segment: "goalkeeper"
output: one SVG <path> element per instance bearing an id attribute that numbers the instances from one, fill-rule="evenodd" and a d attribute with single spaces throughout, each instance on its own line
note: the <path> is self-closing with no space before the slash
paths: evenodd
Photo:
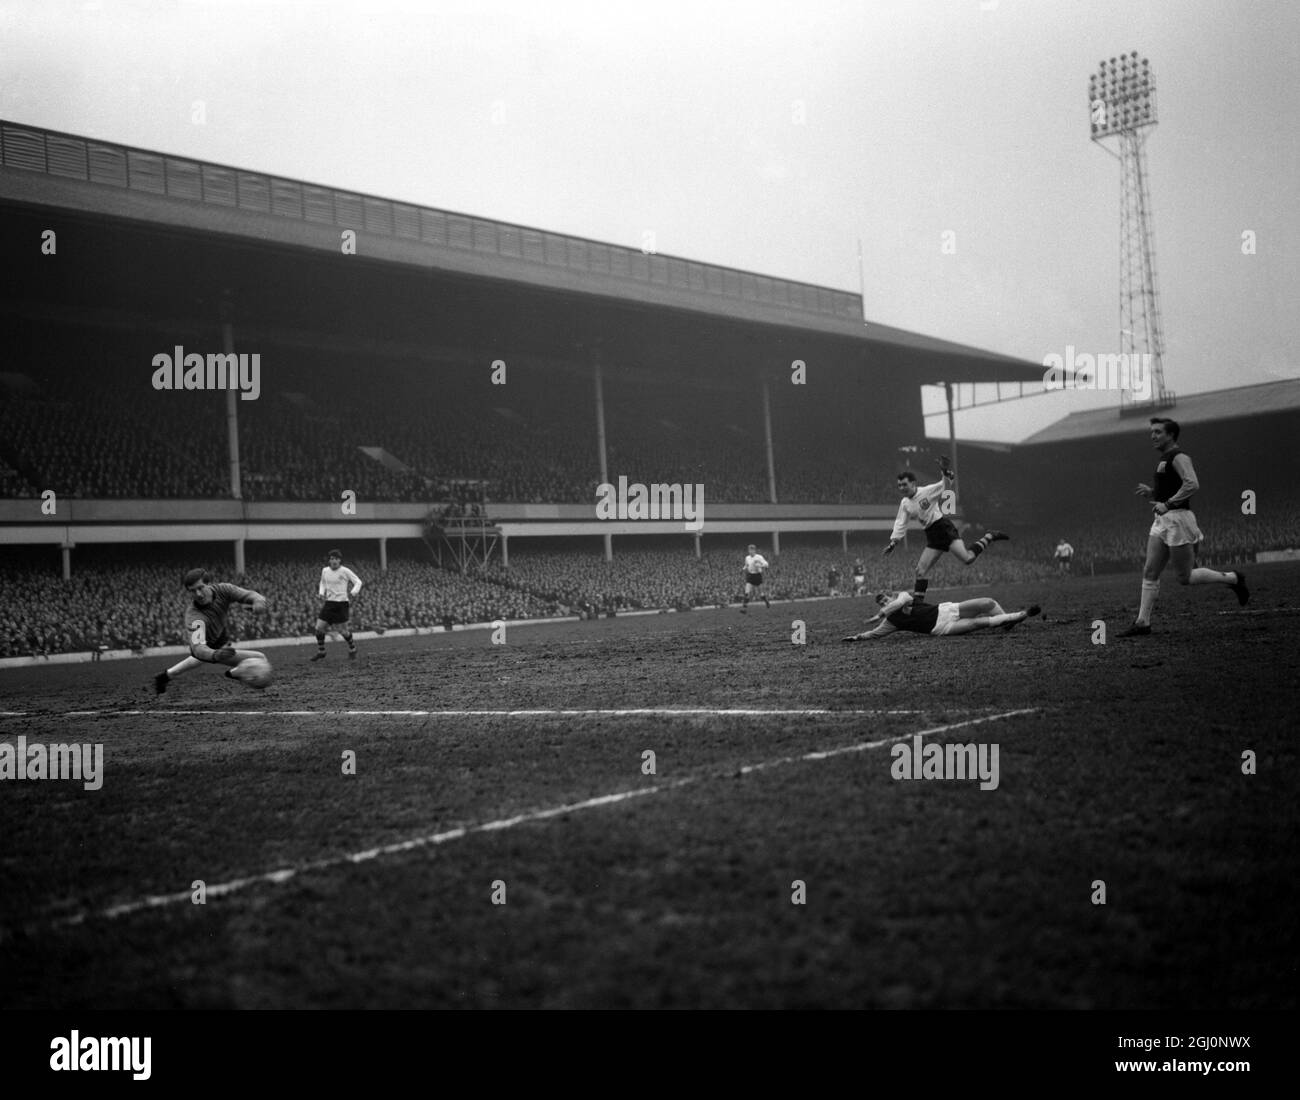
<path id="1" fill-rule="evenodd" d="M 968 549 L 955 525 L 945 512 L 953 510 L 944 503 L 953 499 L 952 486 L 956 475 L 951 469 L 947 455 L 940 458 L 942 481 L 919 488 L 916 474 L 909 470 L 897 475 L 898 489 L 903 495 L 889 543 L 883 552 L 887 557 L 902 540 L 909 520 L 916 520 L 924 527 L 927 543 L 916 565 L 913 598 L 917 604 L 924 603 L 928 582 L 926 575 L 937 560 L 946 552 L 951 552 L 962 564 L 970 565 L 992 542 L 1009 539 L 1008 535 L 999 531 L 988 531 Z"/>
<path id="2" fill-rule="evenodd" d="M 232 648 L 228 638 L 228 611 L 235 603 L 250 606 L 256 614 L 267 611 L 267 601 L 261 594 L 229 583 L 213 583 L 209 573 L 201 568 L 188 571 L 183 578 L 183 584 L 190 600 L 185 612 L 184 628 L 191 655 L 154 677 L 155 694 L 165 694 L 169 682 L 177 676 L 206 664 L 227 666 L 226 676 L 231 678 L 234 667 L 250 657 L 266 658 L 264 654 L 258 651 Z"/>

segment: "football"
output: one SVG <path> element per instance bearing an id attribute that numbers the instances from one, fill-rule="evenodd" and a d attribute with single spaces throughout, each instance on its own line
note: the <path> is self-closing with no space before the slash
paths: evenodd
<path id="1" fill-rule="evenodd" d="M 270 684 L 273 678 L 273 670 L 271 664 L 266 659 L 259 657 L 250 657 L 239 663 L 233 670 L 233 678 L 238 679 L 250 687 L 258 689 L 264 689 Z"/>

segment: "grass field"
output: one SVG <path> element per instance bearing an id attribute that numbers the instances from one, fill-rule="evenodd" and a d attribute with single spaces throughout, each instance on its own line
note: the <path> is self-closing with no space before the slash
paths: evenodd
<path id="1" fill-rule="evenodd" d="M 368 642 L 355 663 L 333 642 L 326 663 L 307 664 L 310 648 L 270 650 L 278 681 L 258 694 L 202 668 L 155 699 L 148 682 L 165 661 L 125 661 L 0 672 L 0 743 L 103 743 L 103 788 L 56 780 L 0 784 L 0 1005 L 10 1008 L 396 1007 L 1295 1008 L 1297 1000 L 1297 732 L 1300 727 L 1300 569 L 1256 566 L 1248 615 L 1226 589 L 1163 587 L 1151 638 L 1119 640 L 1138 592 L 1136 575 L 987 589 L 1008 608 L 1041 602 L 1046 618 L 962 638 L 897 636 L 872 644 L 840 645 L 875 608 L 853 599 L 508 629 L 502 646 L 486 631 Z M 999 782 L 892 779 L 891 744 L 923 730 L 926 742 L 998 744 Z M 791 644 L 794 619 L 807 623 L 807 645 Z M 1106 620 L 1109 642 L 1094 645 L 1094 619 Z M 1243 751 L 1255 752 L 1257 774 L 1242 774 Z M 191 902 L 195 879 L 206 884 L 206 903 Z"/>

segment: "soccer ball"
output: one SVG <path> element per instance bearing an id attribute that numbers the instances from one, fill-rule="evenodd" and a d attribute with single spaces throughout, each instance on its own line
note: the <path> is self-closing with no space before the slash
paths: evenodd
<path id="1" fill-rule="evenodd" d="M 250 657 L 239 663 L 233 670 L 232 677 L 241 681 L 251 688 L 264 689 L 270 684 L 273 678 L 273 670 L 271 664 L 266 659 L 259 657 Z"/>

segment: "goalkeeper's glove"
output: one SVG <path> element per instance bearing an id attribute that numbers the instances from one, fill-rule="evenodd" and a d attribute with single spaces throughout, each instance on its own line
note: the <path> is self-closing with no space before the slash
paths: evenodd
<path id="1" fill-rule="evenodd" d="M 882 556 L 888 556 L 893 552 L 898 544 L 898 540 L 891 539 L 889 543 L 882 553 Z"/>

